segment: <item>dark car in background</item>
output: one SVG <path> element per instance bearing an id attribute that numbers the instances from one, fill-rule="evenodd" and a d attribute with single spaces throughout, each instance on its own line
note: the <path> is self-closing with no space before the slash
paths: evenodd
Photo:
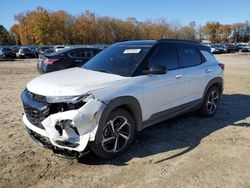
<path id="1" fill-rule="evenodd" d="M 12 49 L 11 48 L 3 47 L 1 48 L 0 49 L 0 59 L 9 58 L 15 58 L 16 56 Z"/>
<path id="2" fill-rule="evenodd" d="M 37 68 L 40 73 L 46 73 L 50 72 L 64 69 L 74 67 L 80 67 L 102 50 L 103 49 L 97 48 L 88 48 L 84 47 L 86 48 L 66 48 L 62 50 L 55 52 L 43 55 L 40 55 L 39 61 L 37 65 Z"/>
<path id="3" fill-rule="evenodd" d="M 223 45 L 225 48 L 227 53 L 232 53 L 237 51 L 236 47 L 234 46 L 236 45 L 230 44 L 225 44 Z"/>
<path id="4" fill-rule="evenodd" d="M 39 56 L 39 48 L 37 47 L 30 47 L 29 50 L 33 53 L 33 57 L 38 58 Z"/>
<path id="5" fill-rule="evenodd" d="M 236 47 L 237 51 L 240 52 L 250 52 L 250 45 L 244 44 L 237 44 Z"/>
<path id="6" fill-rule="evenodd" d="M 51 52 L 56 52 L 54 51 L 52 46 L 41 46 L 39 49 L 39 55 L 43 55 L 47 53 L 48 52 L 53 53 Z"/>
<path id="7" fill-rule="evenodd" d="M 20 47 L 16 46 L 12 46 L 11 48 L 13 52 L 15 55 L 16 57 L 16 53 L 19 51 Z"/>
<path id="8" fill-rule="evenodd" d="M 39 58 L 43 58 L 41 57 L 52 53 L 55 52 L 53 49 L 47 49 L 45 50 L 41 53 L 40 51 Z"/>
<path id="9" fill-rule="evenodd" d="M 219 54 L 227 52 L 225 51 L 227 50 L 223 47 L 221 46 L 223 45 L 219 45 L 213 44 L 215 45 L 210 45 L 211 52 L 214 54 Z"/>
<path id="10" fill-rule="evenodd" d="M 23 48 L 20 48 L 18 52 L 16 54 L 17 57 L 20 58 L 32 58 L 36 57 L 35 53 L 33 53 L 35 52 L 26 47 Z"/>

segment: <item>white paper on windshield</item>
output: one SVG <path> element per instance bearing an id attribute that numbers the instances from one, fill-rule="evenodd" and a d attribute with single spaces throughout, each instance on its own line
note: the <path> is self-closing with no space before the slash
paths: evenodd
<path id="1" fill-rule="evenodd" d="M 135 53 L 135 54 L 139 53 L 141 49 L 127 49 L 122 53 L 126 54 L 130 54 Z"/>

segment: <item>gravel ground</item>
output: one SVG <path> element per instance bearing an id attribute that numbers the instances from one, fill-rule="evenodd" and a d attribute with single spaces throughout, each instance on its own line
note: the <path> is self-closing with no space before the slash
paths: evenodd
<path id="1" fill-rule="evenodd" d="M 59 158 L 53 155 L 51 151 L 42 148 L 33 143 L 27 133 L 22 120 L 23 109 L 21 104 L 20 95 L 27 82 L 38 75 L 36 68 L 37 60 L 0 61 L 0 156 L 0 187 L 109 187 L 205 187 L 250 187 L 250 60 L 250 54 L 236 53 L 215 56 L 219 61 L 225 64 L 225 87 L 220 107 L 216 115 L 211 118 L 203 118 L 193 113 L 169 120 L 148 128 L 138 134 L 133 145 L 120 157 L 108 161 L 99 159 L 90 153 L 80 160 L 70 160 Z"/>

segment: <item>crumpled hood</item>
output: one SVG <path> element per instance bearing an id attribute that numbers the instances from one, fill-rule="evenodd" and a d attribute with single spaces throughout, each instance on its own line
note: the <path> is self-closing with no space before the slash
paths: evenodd
<path id="1" fill-rule="evenodd" d="M 117 75 L 100 72 L 94 71 L 89 70 L 81 68 L 70 68 L 72 69 L 67 69 L 46 74 L 39 76 L 31 81 L 27 85 L 27 89 L 31 92 L 41 95 L 46 96 L 72 96 L 84 94 L 90 91 L 114 86 L 119 85 L 125 83 L 128 78 Z"/>

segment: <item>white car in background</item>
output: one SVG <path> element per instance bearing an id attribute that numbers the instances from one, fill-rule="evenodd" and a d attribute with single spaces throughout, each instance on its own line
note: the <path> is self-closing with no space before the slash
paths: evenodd
<path id="1" fill-rule="evenodd" d="M 61 50 L 65 48 L 65 46 L 63 45 L 57 45 L 53 47 L 53 50 L 56 52 Z"/>

